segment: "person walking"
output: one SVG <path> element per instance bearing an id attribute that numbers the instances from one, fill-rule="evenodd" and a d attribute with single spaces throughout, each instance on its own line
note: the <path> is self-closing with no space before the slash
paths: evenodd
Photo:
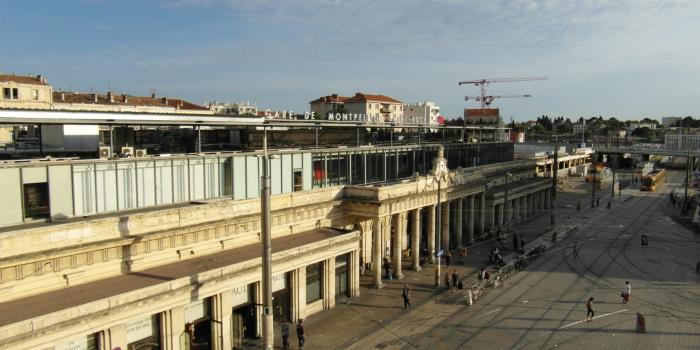
<path id="1" fill-rule="evenodd" d="M 288 341 L 290 329 L 288 321 L 284 318 L 281 322 L 281 332 L 283 347 L 284 350 L 288 350 L 289 348 L 289 341 Z"/>
<path id="2" fill-rule="evenodd" d="M 628 281 L 625 282 L 625 287 L 621 295 L 623 299 L 623 303 L 626 304 L 629 302 L 629 298 L 631 293 L 631 286 Z"/>
<path id="3" fill-rule="evenodd" d="M 451 276 L 448 270 L 445 275 L 444 280 L 446 290 L 450 291 Z"/>
<path id="4" fill-rule="evenodd" d="M 459 278 L 459 276 L 456 271 L 457 270 L 453 270 L 452 276 L 452 290 L 453 292 L 457 290 L 458 286 Z"/>
<path id="5" fill-rule="evenodd" d="M 575 241 L 573 245 L 573 256 L 576 258 L 578 256 L 577 247 L 577 241 Z"/>
<path id="6" fill-rule="evenodd" d="M 482 281 L 486 279 L 486 272 L 484 268 L 483 267 L 480 271 L 479 276 L 479 280 Z"/>
<path id="7" fill-rule="evenodd" d="M 296 331 L 299 344 L 299 350 L 303 349 L 305 341 L 305 334 L 304 330 L 303 319 L 299 319 L 297 324 L 296 327 Z"/>
<path id="8" fill-rule="evenodd" d="M 409 285 L 405 284 L 403 289 L 402 296 L 404 304 L 404 309 L 409 309 L 411 308 L 410 299 L 411 289 L 407 286 Z"/>
<path id="9" fill-rule="evenodd" d="M 451 258 L 451 254 L 448 250 L 446 254 L 445 253 L 445 258 L 446 266 L 448 267 L 450 266 Z"/>
<path id="10" fill-rule="evenodd" d="M 586 305 L 587 307 L 587 315 L 586 320 L 587 322 L 591 322 L 593 321 L 594 313 L 595 315 L 593 308 L 593 302 L 594 298 L 592 297 L 590 297 Z"/>
<path id="11" fill-rule="evenodd" d="M 525 241 L 522 235 L 520 237 L 520 244 L 521 254 L 524 254 L 525 252 Z"/>

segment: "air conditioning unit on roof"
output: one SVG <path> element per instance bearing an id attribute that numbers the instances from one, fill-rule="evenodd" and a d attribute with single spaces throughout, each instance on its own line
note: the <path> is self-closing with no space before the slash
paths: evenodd
<path id="1" fill-rule="evenodd" d="M 147 156 L 147 149 L 137 149 L 135 152 L 135 157 L 138 158 L 142 158 Z"/>
<path id="2" fill-rule="evenodd" d="M 108 159 L 112 157 L 111 147 L 107 146 L 100 146 L 98 150 L 99 159 Z"/>
<path id="3" fill-rule="evenodd" d="M 134 155 L 134 148 L 132 147 L 122 147 L 121 150 L 121 156 L 124 157 L 133 157 Z"/>

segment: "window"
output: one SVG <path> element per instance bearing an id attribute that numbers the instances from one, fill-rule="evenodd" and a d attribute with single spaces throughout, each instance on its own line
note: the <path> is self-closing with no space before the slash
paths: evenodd
<path id="1" fill-rule="evenodd" d="M 48 184 L 44 182 L 39 183 L 23 184 L 24 198 L 24 214 L 25 218 L 34 219 L 42 219 L 50 217 L 49 204 Z"/>
<path id="2" fill-rule="evenodd" d="M 306 300 L 307 304 L 312 302 L 318 300 L 322 299 L 322 289 L 321 285 L 322 269 L 322 262 L 306 266 Z"/>
<path id="3" fill-rule="evenodd" d="M 293 190 L 294 192 L 298 192 L 303 190 L 302 170 L 294 170 L 293 173 Z"/>
<path id="4" fill-rule="evenodd" d="M 3 98 L 6 99 L 11 99 L 12 97 L 11 90 L 13 89 L 9 88 L 3 88 Z"/>
<path id="5" fill-rule="evenodd" d="M 36 101 L 39 100 L 39 93 L 37 89 L 33 89 L 32 92 L 32 99 Z"/>

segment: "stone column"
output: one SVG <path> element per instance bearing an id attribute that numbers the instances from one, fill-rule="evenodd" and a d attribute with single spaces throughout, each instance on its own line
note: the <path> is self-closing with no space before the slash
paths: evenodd
<path id="1" fill-rule="evenodd" d="M 383 287 L 382 278 L 382 235 L 383 227 L 386 221 L 384 217 L 379 219 L 374 219 L 372 223 L 372 238 L 373 242 L 372 251 L 372 266 L 373 270 L 372 273 L 373 279 L 372 284 L 373 288 L 379 289 Z"/>
<path id="2" fill-rule="evenodd" d="M 436 235 L 436 211 L 438 207 L 437 205 L 432 205 L 427 207 L 427 217 L 428 241 L 427 243 L 429 256 L 427 257 L 430 262 L 433 263 L 435 262 Z"/>
<path id="3" fill-rule="evenodd" d="M 406 212 L 402 212 L 394 215 L 395 224 L 395 233 L 393 241 L 392 239 L 393 257 L 393 274 L 394 278 L 399 279 L 403 279 L 402 268 L 402 241 L 406 233 Z"/>
<path id="4" fill-rule="evenodd" d="M 413 266 L 414 271 L 421 271 L 420 262 L 420 238 L 421 234 L 420 230 L 421 224 L 420 219 L 421 209 L 416 209 L 412 211 L 412 233 L 411 246 Z"/>
<path id="5" fill-rule="evenodd" d="M 547 209 L 546 200 L 546 190 L 542 190 L 541 192 L 540 190 L 540 204 L 541 210 L 545 210 Z"/>
<path id="6" fill-rule="evenodd" d="M 520 204 L 520 198 L 515 198 L 514 201 L 513 218 L 513 222 L 514 224 L 520 222 L 521 220 L 521 214 L 520 209 L 521 211 Z"/>
<path id="7" fill-rule="evenodd" d="M 528 194 L 528 216 L 530 216 L 534 215 L 534 198 L 532 193 L 530 194 Z"/>
<path id="8" fill-rule="evenodd" d="M 120 324 L 114 326 L 110 328 L 105 332 L 105 336 L 108 340 L 108 350 L 116 348 L 127 349 L 126 332 L 126 324 Z M 164 340 L 163 349 L 170 349 L 172 346 L 172 340 L 169 336 L 169 332 L 167 331 L 164 323 L 165 317 L 161 316 L 161 331 L 163 335 Z M 162 315 L 165 315 L 169 312 L 163 312 Z"/>
<path id="9" fill-rule="evenodd" d="M 306 317 L 306 267 L 304 266 L 289 272 L 291 297 L 290 314 L 292 320 L 296 320 Z"/>
<path id="10" fill-rule="evenodd" d="M 168 350 L 179 350 L 182 348 L 180 338 L 185 330 L 185 323 L 184 306 L 178 306 L 161 313 L 161 330 L 166 332 L 160 337 L 167 343 L 164 348 Z"/>
<path id="11" fill-rule="evenodd" d="M 496 228 L 496 218 L 497 206 L 498 205 L 494 204 L 488 209 L 488 225 L 489 227 L 493 232 Z"/>
<path id="12" fill-rule="evenodd" d="M 551 194 L 550 189 L 546 189 L 545 192 L 545 199 L 544 197 L 545 205 L 545 209 L 550 209 L 551 207 Z"/>
<path id="13" fill-rule="evenodd" d="M 322 265 L 323 271 L 322 277 L 323 289 L 323 301 L 324 309 L 331 309 L 335 307 L 335 257 L 332 257 L 324 261 Z"/>
<path id="14" fill-rule="evenodd" d="M 442 203 L 441 216 L 442 214 L 441 221 L 442 226 L 441 229 L 441 247 L 446 253 L 449 249 L 450 234 L 449 230 L 450 210 L 450 203 L 451 202 L 447 201 Z"/>
<path id="15" fill-rule="evenodd" d="M 212 340 L 214 350 L 218 350 L 231 349 L 231 325 L 232 303 L 233 294 L 229 291 L 212 296 L 212 317 L 221 322 L 212 323 Z"/>
<path id="16" fill-rule="evenodd" d="M 468 199 L 468 216 L 467 235 L 468 243 L 473 243 L 475 235 L 475 226 L 474 228 L 476 214 L 475 209 L 475 204 L 474 195 L 471 195 Z"/>
<path id="17" fill-rule="evenodd" d="M 498 228 L 503 228 L 504 222 L 504 204 L 502 203 L 498 203 L 500 204 L 496 204 L 496 219 Z"/>
<path id="18" fill-rule="evenodd" d="M 360 279 L 359 256 L 359 251 L 355 250 L 350 252 L 349 271 L 349 285 L 350 297 L 354 298 L 360 296 Z"/>
<path id="19" fill-rule="evenodd" d="M 479 225 L 478 234 L 482 237 L 483 237 L 485 233 L 484 226 L 485 228 L 485 223 L 486 201 L 486 194 L 487 193 L 483 192 L 480 194 L 479 207 Z"/>
<path id="20" fill-rule="evenodd" d="M 463 198 L 459 198 L 455 200 L 456 207 L 455 214 L 456 212 L 455 235 L 455 243 L 456 247 L 462 247 L 463 214 Z"/>

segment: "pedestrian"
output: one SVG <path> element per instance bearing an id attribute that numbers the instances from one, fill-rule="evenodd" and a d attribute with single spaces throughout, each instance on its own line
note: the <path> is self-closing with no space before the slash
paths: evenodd
<path id="1" fill-rule="evenodd" d="M 594 298 L 592 297 L 590 297 L 587 303 L 587 316 L 586 321 L 591 322 L 593 321 L 594 313 L 595 315 L 593 308 L 593 302 Z"/>
<path id="2" fill-rule="evenodd" d="M 485 271 L 484 274 L 484 280 L 489 280 L 490 276 L 490 275 L 488 271 Z"/>
<path id="3" fill-rule="evenodd" d="M 577 241 L 575 241 L 573 245 L 573 256 L 576 258 L 578 254 L 577 251 Z"/>
<path id="4" fill-rule="evenodd" d="M 625 304 L 629 302 L 629 298 L 631 293 L 631 286 L 628 281 L 625 282 L 625 287 L 622 292 L 621 295 L 623 299 L 623 303 Z"/>
<path id="5" fill-rule="evenodd" d="M 457 270 L 453 270 L 452 276 L 452 290 L 455 291 L 457 290 L 459 280 L 459 276 L 456 271 Z"/>
<path id="6" fill-rule="evenodd" d="M 290 330 L 288 321 L 284 318 L 281 322 L 281 332 L 283 349 L 285 350 L 289 349 L 289 343 L 288 339 Z"/>
<path id="7" fill-rule="evenodd" d="M 514 233 L 513 238 L 513 251 L 516 252 L 518 251 L 518 240 L 516 235 Z"/>
<path id="8" fill-rule="evenodd" d="M 450 266 L 451 258 L 451 253 L 448 251 L 445 255 L 446 266 L 448 267 Z"/>
<path id="9" fill-rule="evenodd" d="M 392 279 L 391 272 L 391 263 L 387 256 L 384 259 L 385 278 L 385 279 L 390 280 Z"/>
<path id="10" fill-rule="evenodd" d="M 525 248 L 525 241 L 523 237 L 521 235 L 520 240 L 520 245 L 521 253 L 524 254 L 526 249 Z"/>
<path id="11" fill-rule="evenodd" d="M 600 199 L 598 196 L 596 199 L 596 206 L 599 207 L 600 203 Z"/>
<path id="12" fill-rule="evenodd" d="M 409 285 L 405 284 L 403 289 L 402 296 L 404 304 L 404 309 L 409 309 L 411 308 L 410 299 L 411 289 L 407 286 Z"/>
<path id="13" fill-rule="evenodd" d="M 700 273 L 700 261 L 698 261 L 696 265 L 696 273 Z"/>
<path id="14" fill-rule="evenodd" d="M 360 275 L 363 276 L 365 272 L 365 266 L 364 261 L 362 257 L 359 258 Z"/>
<path id="15" fill-rule="evenodd" d="M 305 334 L 304 330 L 303 319 L 299 319 L 297 324 L 296 327 L 296 331 L 298 339 L 299 345 L 299 349 L 303 349 L 303 348 L 305 341 Z"/>
<path id="16" fill-rule="evenodd" d="M 483 267 L 480 271 L 479 276 L 479 280 L 482 281 L 486 279 L 486 272 L 484 268 Z M 700 267 L 700 262 L 699 265 Z"/>
<path id="17" fill-rule="evenodd" d="M 449 272 L 449 271 L 445 273 L 444 281 L 446 290 L 450 290 L 451 276 Z"/>

